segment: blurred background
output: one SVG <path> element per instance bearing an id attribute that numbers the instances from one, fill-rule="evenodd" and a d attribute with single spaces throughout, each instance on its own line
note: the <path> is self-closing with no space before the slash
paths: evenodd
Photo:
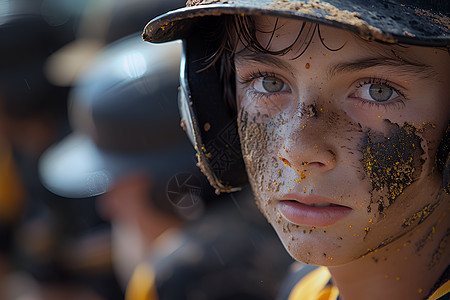
<path id="1" fill-rule="evenodd" d="M 274 299 L 292 262 L 270 226 L 257 210 L 253 197 L 248 189 L 233 195 L 216 195 L 196 166 L 193 148 L 180 128 L 177 107 L 178 65 L 181 49 L 180 43 L 153 49 L 139 37 L 148 20 L 165 12 L 186 5 L 183 0 L 0 0 L 0 300 L 73 300 L 158 299 L 165 300 Z M 157 60 L 172 62 L 165 65 Z"/>
<path id="2" fill-rule="evenodd" d="M 46 189 L 41 182 L 38 172 L 39 158 L 48 147 L 64 138 L 71 130 L 68 119 L 68 95 L 78 76 L 86 69 L 105 46 L 130 34 L 139 33 L 150 19 L 173 8 L 183 6 L 185 2 L 174 0 L 133 0 L 129 1 L 105 0 L 0 0 L 0 230 L 0 299 L 123 299 L 124 292 L 114 273 L 111 258 L 111 223 L 99 214 L 95 196 L 78 199 L 59 196 Z"/>

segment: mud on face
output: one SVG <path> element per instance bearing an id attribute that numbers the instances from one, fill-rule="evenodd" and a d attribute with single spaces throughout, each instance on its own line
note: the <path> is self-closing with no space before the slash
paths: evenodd
<path id="1" fill-rule="evenodd" d="M 417 134 L 417 129 L 413 126 L 406 123 L 401 126 L 388 120 L 384 120 L 389 132 L 386 137 L 382 134 L 368 130 L 363 137 L 362 146 L 363 157 L 361 162 L 366 173 L 372 185 L 372 189 L 371 193 L 372 197 L 371 202 L 368 207 L 368 211 L 371 212 L 371 204 L 375 201 L 378 205 L 377 211 L 382 214 L 386 208 L 393 204 L 397 197 L 401 195 L 407 187 L 413 183 L 421 175 L 423 161 L 420 157 L 423 153 L 421 146 L 421 139 Z"/>
<path id="2" fill-rule="evenodd" d="M 242 109 L 238 115 L 238 123 L 240 136 L 242 143 L 242 153 L 246 163 L 248 176 L 255 195 L 259 194 L 258 186 L 260 190 L 264 183 L 264 175 L 258 177 L 257 174 L 264 174 L 264 170 L 269 167 L 268 162 L 263 158 L 269 142 L 269 138 L 267 132 L 267 123 L 263 122 L 256 122 L 255 117 L 251 118 L 246 110 Z M 257 202 L 259 207 L 260 204 Z M 264 213 L 263 210 L 260 211 Z"/>

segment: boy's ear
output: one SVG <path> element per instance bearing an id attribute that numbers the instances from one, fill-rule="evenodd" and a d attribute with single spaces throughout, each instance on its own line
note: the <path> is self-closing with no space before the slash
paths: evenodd
<path id="1" fill-rule="evenodd" d="M 446 193 L 450 194 L 450 124 L 449 122 L 447 129 L 439 146 L 436 159 L 437 166 L 438 170 L 442 173 L 443 177 L 443 187 Z"/>

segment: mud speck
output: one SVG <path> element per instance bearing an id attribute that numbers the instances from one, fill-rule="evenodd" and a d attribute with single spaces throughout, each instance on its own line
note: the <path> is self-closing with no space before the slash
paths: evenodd
<path id="1" fill-rule="evenodd" d="M 182 126 L 183 131 L 187 132 L 187 127 L 184 119 L 181 119 L 180 124 L 181 128 Z"/>
<path id="2" fill-rule="evenodd" d="M 303 102 L 302 101 L 300 108 L 301 116 L 314 117 L 318 117 L 318 111 L 316 107 L 316 105 L 312 104 L 311 105 L 307 105 Z"/>

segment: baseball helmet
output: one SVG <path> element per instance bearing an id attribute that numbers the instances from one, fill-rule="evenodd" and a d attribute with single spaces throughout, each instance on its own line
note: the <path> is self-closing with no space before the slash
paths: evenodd
<path id="1" fill-rule="evenodd" d="M 448 49 L 450 38 L 449 31 L 450 25 L 449 12 L 450 2 L 443 0 L 402 0 L 398 1 L 382 0 L 338 0 L 316 1 L 262 0 L 258 1 L 248 0 L 225 1 L 190 0 L 186 7 L 169 12 L 154 19 L 148 23 L 143 32 L 144 40 L 155 43 L 160 43 L 178 39 L 183 39 L 182 65 L 180 73 L 181 89 L 179 97 L 180 109 L 187 133 L 194 144 L 200 166 L 214 188 L 224 193 L 240 189 L 248 181 L 240 149 L 236 120 L 236 113 L 224 102 L 224 91 L 220 81 L 221 71 L 218 65 L 212 64 L 207 60 L 219 49 L 220 37 L 217 37 L 217 29 L 221 22 L 218 16 L 235 15 L 266 15 L 296 19 L 318 23 L 352 31 L 369 40 L 374 40 L 385 43 L 400 43 L 413 45 L 443 47 Z"/>

